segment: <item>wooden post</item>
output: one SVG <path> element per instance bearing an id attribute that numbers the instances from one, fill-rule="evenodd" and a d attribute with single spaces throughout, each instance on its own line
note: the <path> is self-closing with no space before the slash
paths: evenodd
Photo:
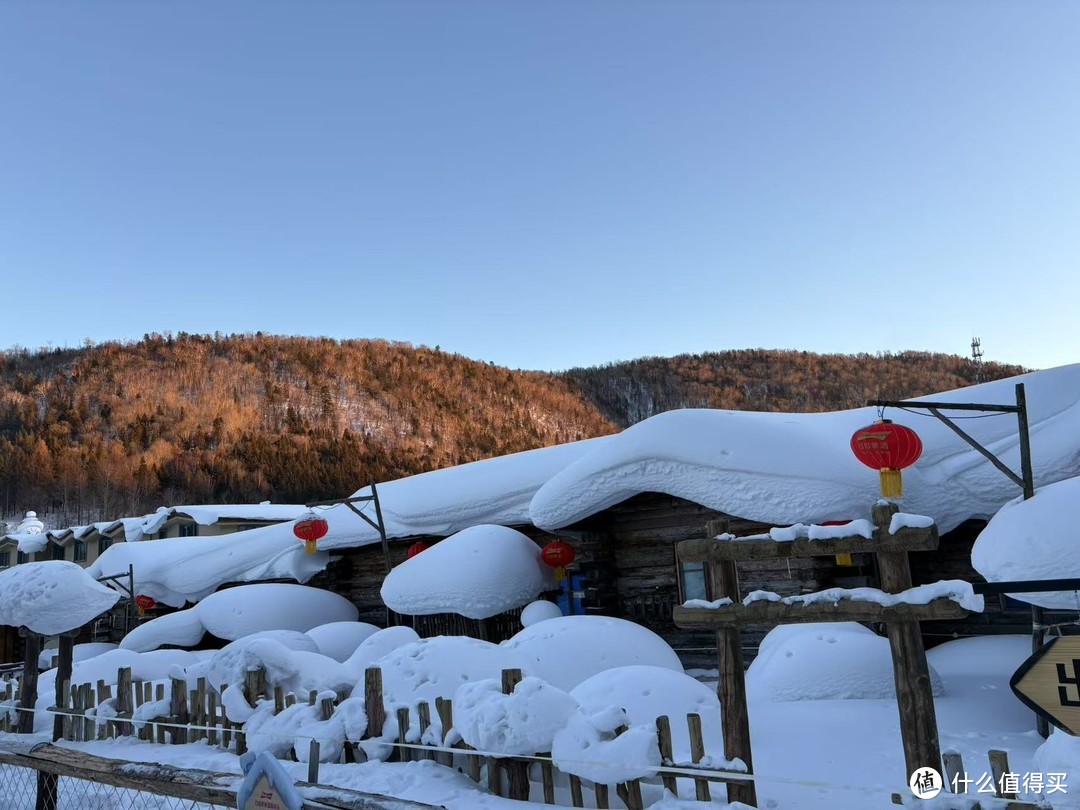
<path id="1" fill-rule="evenodd" d="M 308 782 L 312 784 L 318 784 L 320 759 L 320 744 L 317 739 L 312 738 L 309 745 L 308 773 L 307 778 Z"/>
<path id="2" fill-rule="evenodd" d="M 403 762 L 407 762 L 412 759 L 410 750 L 404 747 L 407 742 L 406 737 L 410 724 L 409 712 L 408 708 L 402 707 L 397 709 L 396 715 L 398 723 L 398 742 L 399 746 L 398 751 L 399 761 Z"/>
<path id="3" fill-rule="evenodd" d="M 887 631 L 892 657 L 901 731 L 905 758 L 904 780 L 914 771 L 927 767 L 938 769 L 941 759 L 936 715 L 928 664 L 918 621 L 887 622 Z M 898 593 L 912 587 L 907 551 L 884 551 L 877 554 L 881 590 L 890 593 Z M 872 508 L 874 523 L 881 527 L 888 527 L 898 508 L 895 504 L 883 503 Z"/>
<path id="4" fill-rule="evenodd" d="M 126 714 L 130 717 L 134 710 L 132 703 L 132 676 L 130 667 L 118 668 L 117 679 L 117 692 L 115 708 L 118 715 Z M 115 725 L 118 736 L 126 736 L 132 734 L 132 726 L 130 722 L 119 722 Z"/>
<path id="5" fill-rule="evenodd" d="M 627 810 L 644 810 L 644 806 L 640 784 L 640 780 L 635 779 L 627 782 L 616 785 L 616 793 L 623 802 Z M 619 727 L 616 731 L 616 737 L 626 733 L 628 727 L 624 725 Z"/>
<path id="6" fill-rule="evenodd" d="M 719 676 L 717 691 L 721 707 L 725 758 L 729 760 L 740 759 L 745 764 L 748 773 L 753 773 L 753 766 L 740 631 L 738 627 L 718 629 L 717 637 Z M 709 564 L 713 600 L 727 597 L 736 602 L 740 601 L 736 565 L 733 560 Z M 754 781 L 743 781 L 728 784 L 728 802 L 742 802 L 751 806 L 757 806 L 756 787 Z M 710 538 L 725 533 L 728 527 L 727 520 L 707 522 L 706 535 Z M 706 781 L 705 786 L 706 796 L 708 789 Z"/>
<path id="7" fill-rule="evenodd" d="M 580 778 L 574 775 L 570 775 L 569 778 L 572 806 L 576 808 L 584 808 L 583 792 Z"/>
<path id="8" fill-rule="evenodd" d="M 382 676 L 381 669 L 377 667 L 372 667 L 365 670 L 365 709 L 368 720 L 367 738 L 378 738 L 382 736 L 386 715 L 382 692 Z"/>
<path id="9" fill-rule="evenodd" d="M 595 803 L 598 810 L 610 810 L 609 793 L 609 789 L 607 784 L 594 784 Z"/>
<path id="10" fill-rule="evenodd" d="M 38 690 L 38 661 L 41 651 L 41 636 L 25 628 L 25 654 L 23 672 L 20 682 L 20 710 L 17 733 L 24 734 L 33 734 L 36 703 Z"/>
<path id="11" fill-rule="evenodd" d="M 507 772 L 508 792 L 508 798 L 514 800 L 528 801 L 530 788 L 528 773 L 528 762 L 511 759 L 504 759 L 501 763 Z M 516 686 L 522 679 L 522 671 L 518 669 L 503 669 L 501 675 L 501 688 L 504 695 L 512 694 Z M 488 762 L 489 769 L 494 769 L 499 766 L 500 762 L 491 757 Z"/>
<path id="12" fill-rule="evenodd" d="M 452 701 L 441 697 L 436 697 L 436 710 L 440 720 L 441 731 L 440 734 L 440 745 L 445 747 L 446 743 L 446 737 L 453 724 L 452 713 Z M 453 767 L 453 754 L 446 752 L 440 752 L 436 754 L 435 759 L 439 764 L 449 767 Z"/>
<path id="13" fill-rule="evenodd" d="M 1007 752 L 1000 750 L 989 750 L 988 757 L 995 788 L 995 796 L 1002 799 L 1015 800 L 1017 796 L 1016 792 L 1003 792 L 1003 775 L 1010 772 Z"/>
<path id="14" fill-rule="evenodd" d="M 431 724 L 430 715 L 430 705 L 426 702 L 420 702 L 417 707 L 420 732 L 420 740 L 422 745 L 424 736 Z M 432 753 L 422 750 L 418 752 L 418 759 L 433 759 Z"/>
<path id="15" fill-rule="evenodd" d="M 967 793 L 967 786 L 962 779 L 964 772 L 962 757 L 958 752 L 950 751 L 943 754 L 944 772 L 944 777 L 947 789 L 960 788 L 954 792 Z"/>
<path id="16" fill-rule="evenodd" d="M 688 726 L 692 763 L 697 764 L 705 757 L 705 749 L 700 715 L 689 713 L 686 717 Z M 708 780 L 694 778 L 696 801 L 708 802 L 712 800 Z M 728 787 L 730 800 L 730 792 L 735 785 L 729 782 Z"/>
<path id="17" fill-rule="evenodd" d="M 187 702 L 187 685 L 184 679 L 171 678 L 171 700 L 170 713 L 173 725 L 170 729 L 170 741 L 174 744 L 187 743 L 187 730 L 181 727 L 188 722 L 189 716 Z"/>
<path id="18" fill-rule="evenodd" d="M 207 733 L 207 740 L 209 745 L 217 746 L 218 738 L 216 729 L 217 723 L 217 707 L 218 697 L 217 693 L 213 691 L 209 691 L 207 695 L 207 723 L 209 730 Z"/>
<path id="19" fill-rule="evenodd" d="M 663 764 L 668 765 L 674 763 L 673 746 L 669 716 L 662 716 L 657 718 L 657 726 L 659 749 Z M 677 778 L 672 774 L 664 772 L 661 776 L 664 788 L 671 792 L 673 796 L 678 797 Z"/>
<path id="20" fill-rule="evenodd" d="M 59 637 L 57 663 L 57 671 L 55 683 L 55 690 L 58 706 L 66 705 L 68 685 L 72 676 L 74 636 L 70 634 L 63 634 Z M 53 733 L 53 740 L 56 741 L 63 738 L 65 715 L 58 715 L 54 718 Z"/>

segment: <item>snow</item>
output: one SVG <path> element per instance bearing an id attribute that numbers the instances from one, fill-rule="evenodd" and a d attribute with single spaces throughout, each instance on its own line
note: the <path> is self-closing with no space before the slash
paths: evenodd
<path id="1" fill-rule="evenodd" d="M 686 499 L 727 514 L 776 525 L 867 517 L 878 497 L 878 476 L 855 459 L 849 448 L 850 435 L 878 418 L 876 407 L 819 414 L 762 413 L 688 409 L 664 413 L 646 420 L 599 444 L 552 476 L 535 495 L 529 512 L 534 525 L 551 530 L 567 526 L 642 492 L 658 492 Z M 988 518 L 1016 494 L 1016 486 L 941 422 L 891 410 L 886 415 L 917 430 L 924 444 L 924 454 L 914 466 L 904 471 L 905 511 L 931 516 L 946 533 L 970 517 Z M 1026 388 L 1035 480 L 1048 483 L 1080 474 L 1080 399 L 1080 365 L 1071 365 L 929 396 L 934 401 L 1015 404 L 1015 384 L 1022 381 Z M 965 430 L 1014 469 L 1019 469 L 1019 443 L 1015 418 L 987 418 L 965 422 Z"/>
<path id="2" fill-rule="evenodd" d="M 746 681 L 748 696 L 778 702 L 810 700 L 882 699 L 895 697 L 893 665 L 888 641 L 857 623 L 836 622 L 782 625 L 771 631 L 762 641 L 758 655 L 747 670 Z M 932 692 L 938 697 L 943 693 L 943 679 L 930 667 Z"/>
<path id="3" fill-rule="evenodd" d="M 780 602 L 790 605 L 798 604 L 807 605 L 829 603 L 836 604 L 844 600 L 875 603 L 887 607 L 906 604 L 913 605 L 925 605 L 936 599 L 948 599 L 956 602 L 962 607 L 973 612 L 982 612 L 985 606 L 983 596 L 974 594 L 971 584 L 961 580 L 944 580 L 938 582 L 913 587 L 896 594 L 890 594 L 875 588 L 861 587 L 851 589 L 831 588 L 812 593 L 782 597 L 777 593 L 761 590 L 752 591 L 742 600 L 745 606 L 759 601 Z M 720 603 L 704 603 L 700 600 L 695 600 L 697 607 L 713 606 L 724 607 Z"/>
<path id="4" fill-rule="evenodd" d="M 279 762 L 271 756 L 261 753 L 241 758 L 240 763 L 245 775 L 237 791 L 237 806 L 242 808 L 259 806 L 258 797 L 254 795 L 262 780 L 266 779 L 266 784 L 276 792 L 288 810 L 302 810 L 305 802 L 294 787 L 294 781 Z"/>
<path id="5" fill-rule="evenodd" d="M 329 591 L 300 585 L 277 583 L 263 583 L 230 588 L 209 595 L 192 608 L 156 618 L 132 630 L 121 642 L 121 648 L 142 651 L 154 649 L 165 644 L 188 646 L 198 643 L 205 631 L 225 640 L 234 640 L 263 630 L 291 630 L 303 632 L 323 624 L 340 621 L 355 621 L 359 615 L 356 607 L 344 597 Z"/>
<path id="6" fill-rule="evenodd" d="M 419 635 L 411 628 L 403 626 L 396 626 L 379 630 L 372 634 L 359 645 L 354 653 L 346 660 L 345 665 L 352 671 L 362 674 L 366 669 L 374 665 L 376 661 L 398 648 L 420 641 Z"/>
<path id="7" fill-rule="evenodd" d="M 539 622 L 563 616 L 560 606 L 554 603 L 546 600 L 537 600 L 527 605 L 522 611 L 520 619 L 523 627 L 528 627 Z"/>
<path id="8" fill-rule="evenodd" d="M 1080 476 L 1041 487 L 1030 500 L 1017 499 L 1004 506 L 980 533 L 972 550 L 971 559 L 973 567 L 990 582 L 996 581 L 1080 578 L 1080 537 L 1077 532 L 1076 506 L 1080 499 Z M 1080 591 L 1009 594 L 1014 597 L 1033 604 L 1052 609 L 1080 610 Z"/>
<path id="9" fill-rule="evenodd" d="M 107 576 L 126 576 L 130 566 L 137 572 L 136 591 L 166 605 L 180 607 L 207 597 L 223 584 L 274 579 L 292 579 L 303 584 L 325 567 L 330 557 L 325 554 L 307 555 L 287 523 L 218 536 L 193 537 L 113 544 L 88 567 L 89 574 L 97 579 Z"/>
<path id="10" fill-rule="evenodd" d="M 1047 784 L 1049 774 L 1065 774 L 1065 793 L 1055 792 L 1052 796 L 1047 793 L 1046 798 L 1051 801 L 1054 810 L 1080 810 L 1080 785 L 1073 783 L 1072 788 L 1068 788 L 1071 776 L 1073 781 L 1080 772 L 1080 739 L 1055 729 L 1052 734 L 1036 751 L 1034 757 L 1034 769 L 1044 775 L 1043 783 Z"/>
<path id="11" fill-rule="evenodd" d="M 891 534 L 895 534 L 904 528 L 928 528 L 934 525 L 934 519 L 928 516 L 897 512 L 892 517 L 888 531 Z"/>
<path id="12" fill-rule="evenodd" d="M 476 680 L 459 686 L 453 696 L 454 726 L 465 742 L 478 750 L 508 755 L 530 755 L 551 750 L 554 737 L 578 708 L 578 703 L 567 693 L 537 678 L 527 676 L 517 684 L 510 695 L 502 694 L 500 679 Z"/>
<path id="13" fill-rule="evenodd" d="M 662 763 L 655 724 L 631 726 L 628 715 L 621 710 L 604 710 L 593 714 L 579 708 L 570 716 L 566 725 L 555 734 L 551 752 L 553 760 L 558 770 L 600 783 L 607 784 L 654 776 Z M 616 730 L 623 726 L 630 726 L 622 735 L 615 735 Z"/>
<path id="14" fill-rule="evenodd" d="M 160 531 L 170 518 L 179 516 L 191 518 L 196 524 L 209 526 L 224 520 L 231 520 L 261 522 L 282 522 L 295 521 L 309 510 L 304 504 L 275 504 L 266 502 L 258 504 L 186 505 L 162 507 L 141 519 L 140 531 L 144 535 L 150 535 Z"/>
<path id="15" fill-rule="evenodd" d="M 111 608 L 119 600 L 119 594 L 97 582 L 75 563 L 63 561 L 45 561 L 17 565 L 0 572 L 0 625 L 29 628 L 33 632 L 48 636 L 55 635 L 80 628 Z"/>
<path id="16" fill-rule="evenodd" d="M 637 664 L 657 666 L 681 673 L 683 669 L 678 656 L 664 640 L 646 628 L 625 620 L 611 617 L 574 615 L 554 618 L 526 627 L 502 645 L 523 658 L 528 674 L 532 674 L 563 690 L 570 690 L 597 673 L 613 668 Z"/>
<path id="17" fill-rule="evenodd" d="M 344 662 L 354 654 L 362 643 L 380 630 L 376 625 L 356 621 L 346 621 L 323 624 L 306 631 L 306 635 L 314 642 L 317 651 L 339 662 Z"/>
<path id="18" fill-rule="evenodd" d="M 513 529 L 495 525 L 478 525 L 456 533 L 397 566 L 386 577 L 381 589 L 382 599 L 389 608 L 404 615 L 458 614 L 475 619 L 484 619 L 524 605 L 535 598 L 543 586 L 539 547 L 525 535 Z"/>
<path id="19" fill-rule="evenodd" d="M 654 725 L 657 717 L 668 716 L 670 720 L 674 762 L 689 762 L 691 758 L 689 732 L 685 718 L 689 714 L 700 714 L 706 751 L 719 756 L 724 752 L 720 704 L 715 692 L 690 676 L 661 667 L 634 665 L 607 670 L 591 677 L 574 688 L 570 694 L 587 714 L 594 714 L 613 707 L 625 711 L 630 725 Z"/>
<path id="20" fill-rule="evenodd" d="M 97 642 L 93 643 L 73 644 L 72 659 L 75 664 L 116 649 L 118 645 L 112 643 Z M 46 645 L 39 657 L 39 669 L 49 669 L 54 667 L 53 659 L 58 655 L 58 640 L 53 640 Z"/>

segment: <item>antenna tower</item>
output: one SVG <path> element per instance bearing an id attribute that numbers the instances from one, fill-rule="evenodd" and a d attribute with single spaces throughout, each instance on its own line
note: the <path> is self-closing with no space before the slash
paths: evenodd
<path id="1" fill-rule="evenodd" d="M 977 337 L 973 337 L 971 344 L 971 353 L 972 359 L 975 369 L 975 379 L 976 383 L 980 383 L 984 381 L 983 376 L 983 371 L 982 358 L 984 353 L 981 347 L 981 340 Z"/>

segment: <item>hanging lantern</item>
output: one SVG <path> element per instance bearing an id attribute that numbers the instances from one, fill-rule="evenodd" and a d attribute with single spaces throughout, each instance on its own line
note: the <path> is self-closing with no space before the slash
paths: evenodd
<path id="1" fill-rule="evenodd" d="M 328 522 L 313 513 L 309 513 L 293 525 L 293 531 L 297 538 L 304 542 L 306 554 L 315 554 L 317 550 L 316 545 L 317 541 L 328 533 Z"/>
<path id="2" fill-rule="evenodd" d="M 431 547 L 430 545 L 422 541 L 418 541 L 410 546 L 407 551 L 407 555 L 409 559 L 414 557 Z"/>
<path id="3" fill-rule="evenodd" d="M 146 611 L 152 610 L 156 605 L 156 601 L 152 598 L 142 594 L 140 594 L 135 597 L 135 604 L 137 608 L 139 617 L 145 615 Z"/>
<path id="4" fill-rule="evenodd" d="M 541 551 L 541 558 L 544 563 L 554 568 L 563 568 L 571 564 L 574 560 L 576 556 L 574 548 L 569 544 L 562 540 L 555 540 L 543 547 Z"/>
<path id="5" fill-rule="evenodd" d="M 856 431 L 850 442 L 851 448 L 857 459 L 867 466 L 879 470 L 882 494 L 885 498 L 898 499 L 903 496 L 901 470 L 914 464 L 922 453 L 922 442 L 916 433 L 911 429 L 887 420 L 879 420 L 873 424 Z"/>

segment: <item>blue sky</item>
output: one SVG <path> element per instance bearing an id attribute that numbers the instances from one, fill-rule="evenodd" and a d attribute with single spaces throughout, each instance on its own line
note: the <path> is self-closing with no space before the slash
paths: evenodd
<path id="1" fill-rule="evenodd" d="M 1079 360 L 1080 226 L 1080 4 L 1073 2 L 813 2 L 649 2 L 345 2 L 133 3 L 4 3 L 0 13 L 0 346 L 60 346 L 173 330 L 379 337 L 434 346 L 513 367 L 556 369 L 643 356 L 753 347 L 849 352 L 921 349 L 966 354 L 972 334 L 981 337 L 987 357 L 1041 368 Z"/>

